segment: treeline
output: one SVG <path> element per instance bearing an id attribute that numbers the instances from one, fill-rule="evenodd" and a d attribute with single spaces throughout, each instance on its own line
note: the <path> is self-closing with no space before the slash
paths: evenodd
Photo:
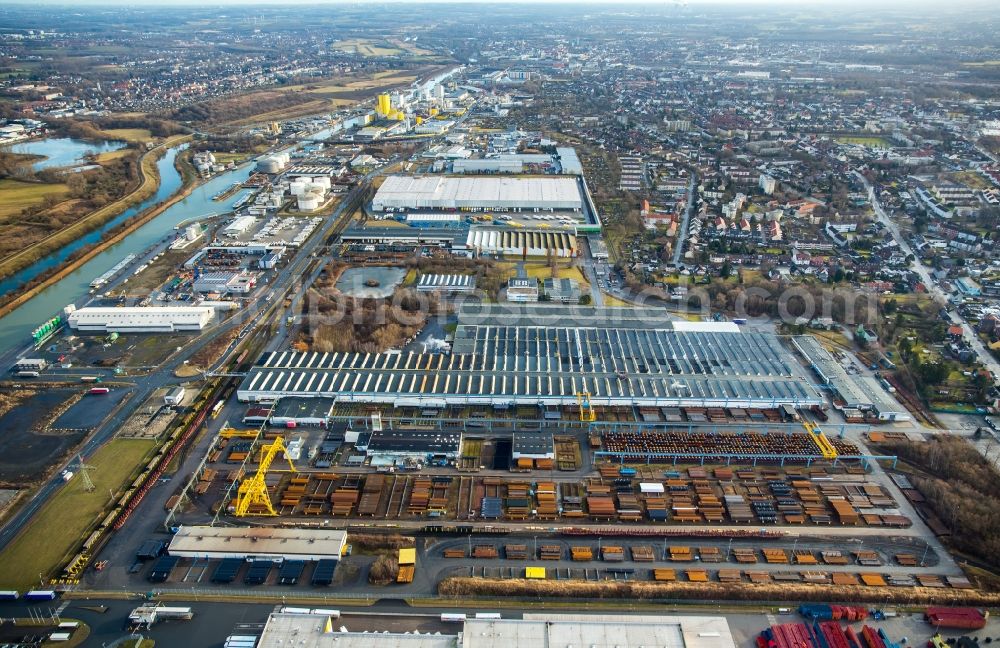
<path id="1" fill-rule="evenodd" d="M 443 580 L 438 587 L 438 595 L 445 597 L 466 598 L 471 596 L 532 598 L 545 597 L 627 600 L 734 600 L 819 602 L 834 601 L 849 601 L 857 603 L 899 604 L 922 604 L 992 606 L 1000 602 L 1000 598 L 997 594 L 972 590 L 961 590 L 919 587 L 909 588 L 879 588 L 859 586 L 839 586 L 784 583 L 755 584 L 743 583 L 736 585 L 716 582 L 700 583 L 687 582 L 558 580 L 495 579 L 460 577 L 451 577 Z"/>
<path id="2" fill-rule="evenodd" d="M 390 299 L 356 298 L 337 292 L 323 294 L 314 288 L 306 293 L 306 313 L 303 319 L 303 332 L 306 337 L 305 341 L 314 352 L 344 352 L 377 353 L 402 345 L 420 331 L 427 322 L 430 312 L 437 311 L 437 299 L 431 295 L 424 296 L 411 289 L 398 289 Z"/>
<path id="3" fill-rule="evenodd" d="M 144 129 L 149 130 L 152 136 L 165 138 L 175 135 L 188 133 L 189 129 L 171 120 L 151 116 L 131 117 L 112 116 L 112 117 L 101 118 L 98 122 L 102 129 Z"/>
<path id="4" fill-rule="evenodd" d="M 334 262 L 306 293 L 303 302 L 302 330 L 300 340 L 312 350 L 322 352 L 356 352 L 376 353 L 400 346 L 419 332 L 426 324 L 430 315 L 439 311 L 437 296 L 422 294 L 407 288 L 398 288 L 389 299 L 359 298 L 346 295 L 335 288 L 336 281 L 345 268 L 345 264 Z"/>
<path id="5" fill-rule="evenodd" d="M 881 446 L 889 453 L 895 454 L 924 473 L 912 476 L 911 480 L 930 508 L 952 532 L 950 543 L 958 549 L 995 569 L 1000 569 L 1000 510 L 1000 473 L 969 443 L 963 439 L 945 435 L 936 435 L 930 441 L 918 443 L 910 441 L 888 442 Z"/>
<path id="6" fill-rule="evenodd" d="M 848 325 L 876 322 L 878 314 L 878 300 L 876 296 L 846 287 L 837 287 L 827 284 L 790 284 L 759 278 L 744 282 L 737 270 L 738 283 L 717 279 L 705 284 L 691 283 L 685 303 L 689 309 L 728 312 L 750 317 L 765 316 L 782 319 L 828 317 L 839 323 Z M 648 286 L 633 275 L 627 272 L 625 284 L 631 291 L 662 300 L 668 300 L 669 296 L 665 290 Z"/>
<path id="7" fill-rule="evenodd" d="M 34 173 L 32 169 L 32 164 L 36 157 L 31 155 L 17 154 L 0 150 L 0 179 L 13 178 L 23 180 L 30 180 L 34 178 Z"/>
<path id="8" fill-rule="evenodd" d="M 241 132 L 230 136 L 212 134 L 198 135 L 189 148 L 195 151 L 250 153 L 256 152 L 258 146 L 266 142 L 260 134 L 251 134 L 247 132 Z"/>
<path id="9" fill-rule="evenodd" d="M 509 274 L 506 269 L 491 259 L 483 258 L 478 259 L 422 257 L 418 259 L 409 259 L 406 263 L 406 267 L 416 269 L 422 274 L 467 274 L 475 276 L 477 290 L 481 291 L 493 300 L 497 300 L 500 290 L 505 287 Z"/>

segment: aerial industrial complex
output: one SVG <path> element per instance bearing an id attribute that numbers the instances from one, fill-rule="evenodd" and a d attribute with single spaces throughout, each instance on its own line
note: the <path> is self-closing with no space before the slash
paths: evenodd
<path id="1" fill-rule="evenodd" d="M 1000 260 L 989 232 L 1000 212 L 993 31 L 967 43 L 964 32 L 943 31 L 950 68 L 911 35 L 931 38 L 901 12 L 856 23 L 809 17 L 788 21 L 682 6 L 632 13 L 594 7 L 584 14 L 517 7 L 423 9 L 418 2 L 397 13 L 350 6 L 309 10 L 310 30 L 283 9 L 210 8 L 180 19 L 168 7 L 99 14 L 93 29 L 74 15 L 40 30 L 35 10 L 4 10 L 28 26 L 3 35 L 4 54 L 21 62 L 0 77 L 0 139 L 30 146 L 6 152 L 0 189 L 0 261 L 6 379 L 0 381 L 0 593 L 0 645 L 139 645 L 147 635 L 168 646 L 187 644 L 243 648 L 414 647 L 899 648 L 905 644 L 965 648 L 997 638 L 990 520 L 997 520 L 1000 387 Z M 92 224 L 77 209 L 113 210 L 131 204 L 56 252 L 38 251 Z M 45 167 L 54 158 L 41 144 L 84 147 L 73 165 Z M 109 190 L 157 180 L 148 200 Z M 80 48 L 73 67 L 50 53 Z"/>

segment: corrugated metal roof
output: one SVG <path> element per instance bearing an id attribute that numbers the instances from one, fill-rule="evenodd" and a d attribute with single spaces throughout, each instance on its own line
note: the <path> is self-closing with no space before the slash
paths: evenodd
<path id="1" fill-rule="evenodd" d="M 783 403 L 803 405 L 823 402 L 821 397 L 807 381 L 793 373 L 785 351 L 771 336 L 755 332 L 717 332 L 569 327 L 462 325 L 456 330 L 454 352 L 450 356 L 422 353 L 382 354 L 273 352 L 263 355 L 240 387 L 241 398 L 275 397 L 286 393 L 336 396 L 367 401 L 392 402 L 402 399 L 443 399 L 454 402 L 489 402 L 498 399 L 561 403 L 574 402 L 578 391 L 588 390 L 597 403 L 709 404 L 727 406 L 772 406 Z M 323 375 L 314 387 L 311 380 L 299 380 L 301 373 Z"/>

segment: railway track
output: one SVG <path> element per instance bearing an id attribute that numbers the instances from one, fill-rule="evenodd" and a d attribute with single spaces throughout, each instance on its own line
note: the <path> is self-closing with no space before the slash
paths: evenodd
<path id="1" fill-rule="evenodd" d="M 461 476 L 459 480 L 458 493 L 458 499 L 456 513 L 456 519 L 460 520 L 464 520 L 468 518 L 469 505 L 471 498 L 471 489 L 468 489 L 466 485 L 468 482 L 471 486 L 471 479 L 466 476 Z"/>
<path id="2" fill-rule="evenodd" d="M 407 478 L 395 475 L 390 497 L 385 516 L 386 518 L 393 517 L 397 518 L 401 517 L 404 505 Z"/>

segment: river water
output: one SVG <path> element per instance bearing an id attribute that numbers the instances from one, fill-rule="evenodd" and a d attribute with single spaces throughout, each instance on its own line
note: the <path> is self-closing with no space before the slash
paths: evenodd
<path id="1" fill-rule="evenodd" d="M 32 166 L 35 171 L 50 167 L 61 167 L 76 166 L 84 162 L 83 157 L 91 153 L 98 154 L 117 150 L 126 146 L 126 142 L 120 141 L 109 141 L 91 142 L 70 138 L 49 138 L 14 144 L 5 148 L 13 153 L 45 156 L 45 159 L 35 162 Z"/>
<path id="2" fill-rule="evenodd" d="M 30 332 L 47 319 L 58 313 L 63 307 L 88 295 L 91 281 L 111 268 L 129 254 L 139 254 L 165 237 L 173 237 L 175 225 L 210 214 L 228 211 L 232 201 L 241 194 L 220 202 L 213 201 L 212 197 L 235 182 L 246 180 L 254 168 L 251 164 L 222 174 L 197 188 L 187 197 L 169 208 L 118 243 L 105 250 L 58 282 L 47 288 L 9 314 L 0 319 L 0 354 L 30 342 Z M 173 165 L 178 149 L 171 149 L 158 163 L 160 185 L 156 194 L 142 203 L 130 209 L 96 232 L 89 234 L 73 244 L 36 263 L 32 267 L 42 264 L 34 273 L 16 280 L 14 286 L 54 265 L 87 242 L 93 243 L 100 239 L 102 233 L 152 205 L 166 199 L 181 188 L 181 177 Z M 3 288 L 11 278 L 0 283 Z"/>

